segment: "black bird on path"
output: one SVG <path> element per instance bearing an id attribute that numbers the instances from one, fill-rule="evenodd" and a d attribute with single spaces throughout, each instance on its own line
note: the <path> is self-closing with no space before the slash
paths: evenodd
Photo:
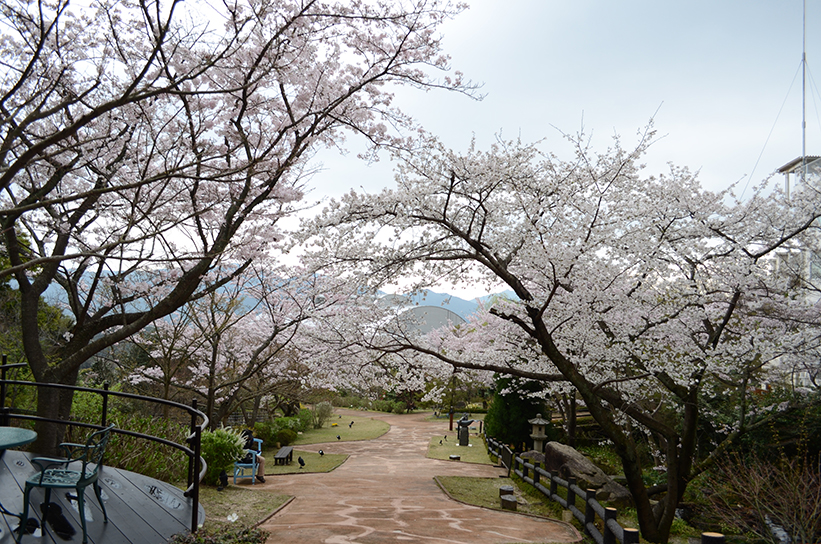
<path id="1" fill-rule="evenodd" d="M 321 457 L 324 456 L 324 451 L 320 449 L 318 452 Z"/>
<path id="2" fill-rule="evenodd" d="M 341 440 L 341 436 L 339 435 L 337 435 L 337 440 Z"/>
<path id="3" fill-rule="evenodd" d="M 300 470 L 301 469 L 305 466 L 305 462 L 303 458 L 300 455 L 298 458 L 298 462 L 300 466 Z"/>

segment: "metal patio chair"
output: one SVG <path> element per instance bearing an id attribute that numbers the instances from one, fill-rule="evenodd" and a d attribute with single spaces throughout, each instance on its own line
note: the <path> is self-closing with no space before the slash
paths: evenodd
<path id="1" fill-rule="evenodd" d="M 60 448 L 65 452 L 66 457 L 62 459 L 40 457 L 31 459 L 31 462 L 40 468 L 40 472 L 27 479 L 25 486 L 23 510 L 19 529 L 15 539 L 18 544 L 25 533 L 25 527 L 28 517 L 30 493 L 35 488 L 45 488 L 45 510 L 43 514 L 43 526 L 47 518 L 52 489 L 75 489 L 78 503 L 83 535 L 82 543 L 87 544 L 84 491 L 87 486 L 92 484 L 104 517 L 104 523 L 108 521 L 98 482 L 98 476 L 113 424 L 106 428 L 92 433 L 87 439 L 85 444 L 65 443 L 60 444 Z M 73 464 L 77 469 L 68 468 Z"/>

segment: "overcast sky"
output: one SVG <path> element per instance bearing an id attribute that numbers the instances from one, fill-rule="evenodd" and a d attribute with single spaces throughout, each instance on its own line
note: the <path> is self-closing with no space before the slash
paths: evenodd
<path id="1" fill-rule="evenodd" d="M 559 132 L 576 133 L 582 126 L 593 135 L 597 150 L 605 148 L 615 132 L 631 143 L 637 131 L 655 115 L 655 128 L 664 138 L 652 148 L 646 160 L 652 173 L 665 170 L 668 162 L 698 170 L 703 187 L 719 190 L 739 181 L 738 194 L 801 154 L 801 110 L 802 0 L 618 0 L 470 0 L 470 9 L 443 27 L 445 48 L 452 58 L 452 66 L 483 86 L 484 100 L 477 102 L 461 95 L 438 91 L 402 91 L 398 104 L 452 148 L 464 151 L 473 135 L 484 149 L 497 135 L 531 141 L 545 139 L 544 148 L 568 159 L 572 151 L 562 139 Z M 373 192 L 393 183 L 391 164 L 369 167 L 354 159 L 322 154 L 325 170 L 313 180 L 310 200 L 337 196 L 353 187 Z M 821 58 L 821 1 L 808 0 L 807 13 L 807 155 L 821 154 L 821 122 L 818 111 L 821 99 L 813 80 L 814 59 Z"/>
<path id="2" fill-rule="evenodd" d="M 653 116 L 656 130 L 665 137 L 652 147 L 646 159 L 649 174 L 666 170 L 669 162 L 698 171 L 702 187 L 721 191 L 736 182 L 738 196 L 801 154 L 802 84 L 801 71 L 803 2 L 799 0 L 469 0 L 470 9 L 443 27 L 445 48 L 452 58 L 452 66 L 483 86 L 484 100 L 478 102 L 454 93 L 402 91 L 397 103 L 452 148 L 465 151 L 473 135 L 483 150 L 500 134 L 530 142 L 544 139 L 543 148 L 569 160 L 573 154 L 560 133 L 577 133 L 583 125 L 599 151 L 609 146 L 613 133 L 621 134 L 625 145 L 636 141 L 635 135 Z M 394 183 L 392 166 L 385 160 L 370 168 L 355 158 L 326 153 L 320 157 L 325 169 L 313 179 L 309 201 L 337 197 L 352 189 L 375 192 Z M 815 66 L 821 79 L 821 0 L 807 0 L 807 155 L 821 154 L 821 98 L 812 77 Z M 466 284 L 463 289 L 441 288 L 465 299 L 486 294 Z"/>

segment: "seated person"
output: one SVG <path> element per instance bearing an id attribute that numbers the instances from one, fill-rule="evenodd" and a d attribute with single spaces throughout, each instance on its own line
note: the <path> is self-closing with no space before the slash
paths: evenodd
<path id="1" fill-rule="evenodd" d="M 253 430 L 247 429 L 242 431 L 242 436 L 245 440 L 245 449 L 256 451 L 256 444 L 254 441 Z M 265 459 L 261 455 L 257 454 L 256 459 L 258 465 L 256 475 L 256 479 L 263 484 L 265 482 L 264 475 L 264 463 Z M 245 463 L 251 463 L 252 461 L 253 455 L 249 450 L 242 462 Z"/>

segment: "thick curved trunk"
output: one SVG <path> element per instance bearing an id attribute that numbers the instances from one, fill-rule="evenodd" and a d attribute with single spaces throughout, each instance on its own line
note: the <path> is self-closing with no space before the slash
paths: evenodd
<path id="1" fill-rule="evenodd" d="M 621 460 L 628 488 L 632 494 L 642 537 L 649 542 L 666 544 L 674 517 L 675 508 L 685 486 L 680 478 L 673 483 L 683 483 L 656 505 L 652 504 L 645 483 L 636 444 L 628 430 L 616 419 L 613 399 L 606 400 L 605 391 L 589 381 L 577 369 L 556 347 L 538 312 L 528 308 L 533 326 L 533 336 L 540 344 L 544 353 L 550 358 L 561 373 L 576 389 L 584 401 L 591 415 L 614 444 L 615 449 Z M 668 461 L 668 468 L 672 466 L 673 476 L 678 478 L 679 457 Z M 668 443 L 678 444 L 677 437 L 668 436 Z M 675 448 L 667 454 L 677 455 Z M 685 451 L 691 451 L 692 447 L 686 447 Z M 672 482 L 668 476 L 668 486 Z"/>
<path id="2" fill-rule="evenodd" d="M 68 420 L 70 417 L 73 398 L 73 391 L 54 387 L 40 386 L 37 395 L 37 416 L 47 419 L 56 420 Z M 35 430 L 38 434 L 37 440 L 33 443 L 32 449 L 39 454 L 52 456 L 59 455 L 58 446 L 64 439 L 66 425 L 62 424 L 44 421 L 38 421 L 35 426 Z M 50 383 L 58 383 L 72 386 L 76 384 L 78 372 L 74 371 L 68 375 L 62 377 L 58 380 L 51 380 Z"/>

